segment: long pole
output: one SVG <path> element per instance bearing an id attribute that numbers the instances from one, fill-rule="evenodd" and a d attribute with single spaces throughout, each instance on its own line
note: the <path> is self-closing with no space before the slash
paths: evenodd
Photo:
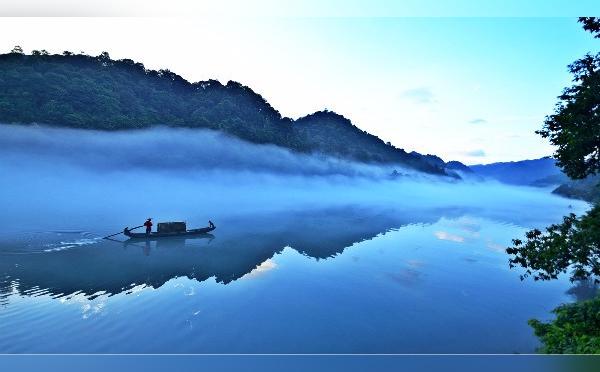
<path id="1" fill-rule="evenodd" d="M 123 233 L 123 231 L 119 231 L 121 232 L 118 232 L 114 234 L 104 237 L 103 239 L 106 239 L 119 234 Z M 132 230 L 137 229 L 144 226 L 145 225 L 141 225 L 130 229 L 128 230 Z"/>

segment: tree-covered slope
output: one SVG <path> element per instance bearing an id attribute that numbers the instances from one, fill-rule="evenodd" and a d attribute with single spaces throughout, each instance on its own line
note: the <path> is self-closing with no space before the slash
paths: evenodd
<path id="1" fill-rule="evenodd" d="M 96 57 L 68 52 L 58 55 L 35 51 L 28 56 L 16 48 L 10 53 L 0 55 L 0 122 L 20 124 L 34 123 L 75 128 L 107 130 L 133 129 L 161 125 L 218 130 L 254 143 L 270 143 L 304 153 L 320 153 L 363 162 L 398 163 L 431 173 L 445 174 L 443 167 L 432 164 L 416 153 L 409 154 L 356 127 L 347 119 L 333 112 L 321 111 L 296 120 L 284 117 L 261 96 L 242 84 L 231 81 L 224 85 L 215 80 L 191 83 L 169 70 L 150 70 L 130 59 L 112 60 L 106 52 Z"/>
<path id="2" fill-rule="evenodd" d="M 585 200 L 594 203 L 600 203 L 600 175 L 594 175 L 592 176 L 588 176 L 582 180 L 571 180 L 557 187 L 553 192 L 553 193 L 567 197 Z"/>

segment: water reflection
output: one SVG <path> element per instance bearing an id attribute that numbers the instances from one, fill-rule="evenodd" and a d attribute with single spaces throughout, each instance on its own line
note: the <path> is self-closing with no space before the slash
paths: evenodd
<path id="1" fill-rule="evenodd" d="M 569 289 L 566 293 L 574 298 L 576 302 L 588 300 L 598 295 L 599 285 L 593 281 L 595 280 L 579 280 L 581 281 L 576 281 L 574 286 Z"/>
<path id="2" fill-rule="evenodd" d="M 332 209 L 295 211 L 257 215 L 232 217 L 219 222 L 219 230 L 212 234 L 141 241 L 137 240 L 102 240 L 84 231 L 44 233 L 43 238 L 27 239 L 18 243 L 0 245 L 0 307 L 7 307 L 10 295 L 17 294 L 31 297 L 46 295 L 56 298 L 70 298 L 77 296 L 91 300 L 101 295 L 130 294 L 137 288 L 151 287 L 158 288 L 173 278 L 184 277 L 201 282 L 213 277 L 217 283 L 228 284 L 241 278 L 250 279 L 257 278 L 278 267 L 273 257 L 288 247 L 309 258 L 320 260 L 335 257 L 354 244 L 410 224 L 441 224 L 451 230 L 433 230 L 436 239 L 463 246 L 467 240 L 452 230 L 454 228 L 464 232 L 480 230 L 475 223 L 464 218 L 464 210 L 454 209 L 418 211 L 344 207 Z M 412 259 L 396 270 L 383 274 L 394 283 L 407 288 L 420 286 L 426 276 L 422 260 Z M 577 283 L 568 293 L 578 300 L 591 297 L 598 289 L 593 283 Z M 500 252 L 504 247 L 486 238 L 489 250 Z M 469 254 L 461 259 L 468 263 L 477 263 L 480 257 Z M 349 258 L 356 262 L 359 258 L 354 256 Z"/>
<path id="3" fill-rule="evenodd" d="M 13 244 L 6 248 L 0 264 L 0 272 L 6 276 L 0 287 L 0 303 L 5 300 L 7 294 L 14 291 L 28 295 L 32 288 L 43 288 L 45 293 L 56 295 L 80 293 L 89 297 L 99 292 L 111 295 L 126 291 L 137 284 L 157 288 L 174 277 L 185 277 L 201 281 L 214 277 L 217 282 L 226 284 L 245 276 L 257 276 L 273 267 L 272 257 L 288 246 L 304 255 L 319 260 L 336 256 L 355 243 L 373 238 L 392 229 L 415 223 L 433 223 L 443 216 L 455 216 L 461 214 L 459 210 L 415 211 L 379 210 L 355 207 L 345 207 L 332 209 L 286 212 L 258 215 L 233 217 L 219 223 L 219 232 L 193 237 L 180 237 L 141 242 L 137 241 L 94 240 L 94 244 L 72 244 L 68 241 L 50 251 L 42 245 L 44 255 L 32 248 L 31 241 L 20 246 Z M 17 252 L 30 253 L 26 254 L 13 254 Z"/>
<path id="4" fill-rule="evenodd" d="M 150 241 L 106 241 L 96 237 L 109 234 L 113 227 L 92 234 L 84 230 L 16 235 L 9 238 L 0 235 L 0 336 L 0 351 L 13 352 L 384 352 L 532 352 L 538 343 L 527 324 L 529 318 L 545 319 L 553 307 L 568 300 L 566 281 L 548 283 L 520 282 L 517 274 L 507 268 L 506 254 L 499 249 L 521 229 L 463 209 L 427 210 L 347 207 L 234 216 L 215 221 L 219 227 L 211 236 L 183 237 Z M 569 293 L 580 300 L 595 288 L 582 282 Z M 151 340 L 143 344 L 128 343 L 131 338 Z M 92 244 L 77 244 L 86 239 Z"/>
<path id="5" fill-rule="evenodd" d="M 155 238 L 146 240 L 138 239 L 133 239 L 121 240 L 110 238 L 105 240 L 123 244 L 123 249 L 131 249 L 140 248 L 145 256 L 149 256 L 152 249 L 153 241 L 155 249 L 165 249 L 182 247 L 194 241 L 206 240 L 208 245 L 216 237 L 212 234 L 203 234 L 199 235 L 192 235 L 183 237 Z"/>

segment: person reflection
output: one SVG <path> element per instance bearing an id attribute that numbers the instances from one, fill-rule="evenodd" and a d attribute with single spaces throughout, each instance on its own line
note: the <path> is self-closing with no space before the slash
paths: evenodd
<path id="1" fill-rule="evenodd" d="M 149 256 L 151 248 L 150 247 L 150 243 L 147 239 L 145 242 L 145 245 L 143 249 L 144 255 Z"/>

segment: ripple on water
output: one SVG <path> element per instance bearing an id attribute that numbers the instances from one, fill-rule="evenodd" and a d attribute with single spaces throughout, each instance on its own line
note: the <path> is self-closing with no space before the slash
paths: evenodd
<path id="1" fill-rule="evenodd" d="M 23 232 L 8 234 L 4 234 L 0 236 L 0 254 L 28 254 L 51 253 L 93 245 L 102 241 L 102 238 L 90 232 L 81 230 L 65 231 L 58 231 L 45 231 Z"/>
<path id="2" fill-rule="evenodd" d="M 102 238 L 83 238 L 78 240 L 70 241 L 62 241 L 58 243 L 52 243 L 47 245 L 49 248 L 44 249 L 43 252 L 55 252 L 73 248 L 75 248 L 87 245 L 95 244 Z"/>

